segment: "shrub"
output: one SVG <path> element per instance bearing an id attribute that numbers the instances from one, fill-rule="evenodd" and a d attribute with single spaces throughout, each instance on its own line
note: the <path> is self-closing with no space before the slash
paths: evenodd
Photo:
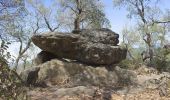
<path id="1" fill-rule="evenodd" d="M 121 67 L 121 68 L 130 69 L 135 69 L 139 68 L 142 62 L 142 60 L 140 59 L 133 59 L 135 60 L 131 59 L 126 59 L 122 61 L 117 65 Z"/>
<path id="2" fill-rule="evenodd" d="M 5 41 L 3 39 L 0 43 L 1 43 L 0 48 L 0 99 L 5 100 L 23 100 L 27 99 L 26 95 L 25 94 L 26 92 L 23 86 L 21 78 L 19 76 L 16 71 L 12 70 L 8 65 L 8 61 L 11 57 L 10 53 L 8 52 L 7 51 L 8 45 L 11 44 Z"/>
<path id="3" fill-rule="evenodd" d="M 162 72 L 163 71 L 170 71 L 170 59 L 169 55 L 170 57 L 169 53 L 170 55 L 170 50 L 166 49 L 162 48 L 164 49 L 158 49 L 156 53 L 156 55 L 151 61 L 147 63 L 147 65 L 155 68 L 159 70 L 158 71 Z"/>
<path id="4" fill-rule="evenodd" d="M 0 67 L 0 98 L 4 100 L 10 100 L 8 99 L 17 100 L 19 98 L 21 98 L 21 94 L 22 96 L 24 92 L 25 93 L 23 86 L 22 88 L 22 83 L 19 78 L 15 75 L 18 73 L 16 73 L 7 66 L 8 65 L 1 62 Z M 24 99 L 23 97 L 22 99 Z"/>

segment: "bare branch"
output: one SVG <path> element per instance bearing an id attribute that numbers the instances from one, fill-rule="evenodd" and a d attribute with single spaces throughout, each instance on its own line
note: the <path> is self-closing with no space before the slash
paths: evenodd
<path id="1" fill-rule="evenodd" d="M 22 40 L 19 36 L 18 38 L 20 43 L 19 53 L 20 55 L 23 47 L 22 43 L 23 44 Z"/>
<path id="2" fill-rule="evenodd" d="M 135 5 L 141 18 L 144 24 L 145 23 L 146 23 L 145 15 L 144 14 L 145 12 L 144 7 L 143 0 L 140 0 L 140 4 L 141 8 L 140 9 L 138 2 L 137 4 L 137 1 Z"/>
<path id="3" fill-rule="evenodd" d="M 59 24 L 54 28 L 51 27 L 49 23 L 49 22 L 45 16 L 43 17 L 48 29 L 52 32 L 53 32 L 60 27 L 60 24 Z"/>
<path id="4" fill-rule="evenodd" d="M 170 20 L 166 21 L 155 21 L 153 22 L 158 24 L 160 23 L 161 24 L 167 23 L 170 23 Z"/>
<path id="5" fill-rule="evenodd" d="M 60 27 L 61 25 L 62 24 L 58 24 L 53 30 L 54 31 Z"/>
<path id="6" fill-rule="evenodd" d="M 75 10 L 74 9 L 74 8 L 68 5 L 64 7 L 66 8 L 70 8 L 74 13 L 79 13 Z"/>
<path id="7" fill-rule="evenodd" d="M 40 27 L 39 26 L 39 19 L 37 19 L 36 25 L 36 29 L 33 31 L 33 35 L 35 35 L 38 31 Z"/>
<path id="8" fill-rule="evenodd" d="M 49 22 L 45 16 L 43 17 L 48 29 L 52 32 L 53 32 L 53 30 L 50 25 Z"/>
<path id="9" fill-rule="evenodd" d="M 18 64 L 20 60 L 23 56 L 26 51 L 30 48 L 32 41 L 33 40 L 29 39 L 24 49 L 23 46 L 23 39 L 22 41 L 21 37 L 18 37 L 20 43 L 20 47 L 18 57 L 16 59 L 14 69 L 15 67 L 15 71 L 17 69 L 18 65 Z M 37 20 L 36 24 L 36 28 L 37 29 L 33 30 L 33 34 L 36 34 L 38 31 L 40 27 L 39 26 L 39 20 Z M 21 27 L 21 31 L 24 31 L 22 29 Z"/>

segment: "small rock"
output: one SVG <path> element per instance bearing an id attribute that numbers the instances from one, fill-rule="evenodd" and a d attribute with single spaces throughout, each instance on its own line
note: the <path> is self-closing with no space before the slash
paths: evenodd
<path id="1" fill-rule="evenodd" d="M 40 69 L 40 67 L 33 67 L 31 68 L 26 70 L 22 72 L 21 73 L 20 75 L 22 80 L 26 83 L 25 84 L 29 86 L 30 85 L 35 85 L 38 78 L 38 73 Z"/>

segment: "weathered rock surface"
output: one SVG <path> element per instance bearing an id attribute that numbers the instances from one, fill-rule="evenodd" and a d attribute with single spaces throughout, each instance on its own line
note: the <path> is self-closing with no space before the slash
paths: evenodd
<path id="1" fill-rule="evenodd" d="M 57 87 L 49 87 L 51 88 L 41 90 L 42 92 L 39 91 L 39 90 L 35 90 L 28 92 L 28 98 L 29 96 L 31 100 L 43 100 L 41 99 L 46 100 L 103 100 L 102 96 L 102 92 L 101 95 L 99 90 L 99 94 L 97 94 L 98 90 L 97 88 L 93 87 L 77 86 L 78 87 L 66 88 L 62 88 L 58 89 Z M 110 100 L 108 99 L 107 99 L 105 100 Z"/>
<path id="2" fill-rule="evenodd" d="M 72 33 L 74 34 L 78 34 L 82 36 L 80 37 L 84 37 L 88 41 L 95 43 L 99 43 L 108 44 L 115 46 L 119 43 L 119 39 L 118 41 L 119 35 L 112 31 L 108 29 L 102 28 L 104 29 L 83 29 L 76 32 L 73 31 Z"/>
<path id="3" fill-rule="evenodd" d="M 113 90 L 111 91 L 106 91 L 102 89 L 97 89 L 97 90 L 91 87 L 77 86 L 79 87 L 67 88 L 61 88 L 59 89 L 55 87 L 51 87 L 54 89 L 47 89 L 35 90 L 29 91 L 28 96 L 32 100 L 170 100 L 170 94 L 167 95 L 169 96 L 165 96 L 161 97 L 159 93 L 159 90 L 153 89 L 147 89 L 147 90 L 134 93 L 120 94 Z"/>
<path id="4" fill-rule="evenodd" d="M 86 86 L 98 85 L 102 86 L 107 85 L 116 85 L 117 81 L 118 83 L 118 78 L 115 72 L 113 71 L 109 71 L 103 66 L 98 67 L 88 66 L 83 64 L 71 62 L 67 62 L 55 59 L 50 61 L 49 61 L 43 64 L 39 65 L 40 69 L 39 73 L 38 74 L 39 76 L 38 81 L 40 82 L 44 82 L 49 86 L 57 85 L 60 86 L 77 86 L 81 85 Z"/>
<path id="5" fill-rule="evenodd" d="M 33 67 L 25 71 L 21 74 L 26 83 L 31 73 L 32 75 L 31 77 L 33 80 L 34 82 L 42 83 L 46 86 L 69 86 L 67 87 L 80 86 L 116 86 L 120 84 L 129 85 L 133 85 L 133 83 L 137 82 L 137 76 L 134 72 L 116 67 L 114 70 L 110 71 L 107 68 L 106 70 L 106 66 L 89 66 L 87 65 L 74 62 L 67 62 L 62 60 L 54 59 L 53 60 L 45 62 L 46 63 L 41 64 L 35 68 Z M 34 72 L 38 72 L 36 74 L 32 74 Z M 126 80 L 124 81 L 119 81 L 121 80 Z M 37 78 L 37 74 L 38 74 L 38 78 Z M 34 80 L 35 79 L 37 79 L 38 80 Z"/>
<path id="6" fill-rule="evenodd" d="M 32 40 L 34 44 L 44 51 L 50 52 L 59 58 L 66 58 L 79 61 L 87 64 L 96 65 L 108 65 L 112 64 L 117 63 L 126 58 L 126 50 L 121 48 L 118 45 L 117 47 L 118 41 L 118 39 L 119 35 L 115 33 L 108 29 L 96 29 L 94 30 L 81 30 L 77 33 L 79 34 L 69 33 L 65 33 L 53 32 L 47 33 L 40 35 L 36 35 L 32 37 Z"/>
<path id="7" fill-rule="evenodd" d="M 38 73 L 40 69 L 40 67 L 34 67 L 32 68 L 24 70 L 26 71 L 21 72 L 21 75 L 20 73 L 21 78 L 25 84 L 29 86 L 30 85 L 35 85 L 38 78 Z"/>
<path id="8" fill-rule="evenodd" d="M 166 72 L 160 73 L 158 73 L 156 69 L 150 68 L 146 66 L 143 66 L 135 70 L 129 70 L 121 68 L 117 66 L 113 69 L 108 71 L 105 66 L 96 67 L 78 63 L 74 62 L 68 62 L 63 60 L 53 59 L 37 66 L 37 68 L 40 68 L 38 73 L 38 77 L 36 81 L 37 82 L 44 83 L 48 86 L 44 88 L 36 88 L 40 90 L 35 89 L 28 92 L 28 96 L 33 100 L 40 100 L 44 98 L 47 100 L 67 100 L 65 99 L 80 100 L 84 99 L 87 100 L 124 100 L 125 98 L 128 100 L 145 100 L 143 99 L 150 100 L 156 98 L 158 98 L 158 100 L 169 100 L 170 92 L 170 73 Z M 32 68 L 33 72 L 36 68 Z M 30 72 L 32 71 L 27 71 Z"/>
<path id="9" fill-rule="evenodd" d="M 60 60 L 54 59 L 43 64 L 39 65 L 40 69 L 39 73 L 39 79 L 37 80 L 45 80 L 47 84 L 54 83 L 50 86 L 46 88 L 35 89 L 28 92 L 28 96 L 33 100 L 43 100 L 41 99 L 50 100 L 68 100 L 66 99 L 76 100 L 125 100 L 123 99 L 130 100 L 154 100 L 156 97 L 156 100 L 170 100 L 170 73 L 167 72 L 159 73 L 154 69 L 143 66 L 141 68 L 131 71 L 132 70 L 123 69 L 119 67 L 116 66 L 113 70 L 114 71 L 108 71 L 103 67 L 99 67 L 95 68 L 90 66 L 85 65 L 76 63 L 65 62 Z M 128 86 L 121 86 L 121 88 L 118 84 L 123 81 L 129 83 Z M 133 85 L 133 82 L 138 84 L 138 86 Z M 52 75 L 49 78 L 48 75 Z M 135 73 L 139 74 L 137 75 L 137 77 Z M 54 67 L 49 67 L 49 66 L 53 66 Z M 69 77 L 67 76 L 70 75 Z"/>

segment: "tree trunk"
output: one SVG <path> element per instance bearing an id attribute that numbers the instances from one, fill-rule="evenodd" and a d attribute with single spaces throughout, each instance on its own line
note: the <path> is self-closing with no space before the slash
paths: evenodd
<path id="1" fill-rule="evenodd" d="M 146 33 L 146 40 L 144 37 L 143 39 L 147 45 L 148 46 L 148 50 L 145 50 L 148 52 L 150 61 L 152 61 L 154 53 L 153 55 L 153 51 L 152 44 L 151 42 L 152 42 L 151 38 L 151 34 L 150 33 Z"/>
<path id="2" fill-rule="evenodd" d="M 127 49 L 127 52 L 129 53 L 130 59 L 131 57 L 134 62 L 135 59 L 129 49 Z"/>
<path id="3" fill-rule="evenodd" d="M 80 28 L 80 21 L 78 15 L 74 22 L 74 30 L 79 30 Z"/>
<path id="4" fill-rule="evenodd" d="M 151 34 L 147 33 L 147 44 L 149 49 L 149 53 L 150 61 L 152 61 L 153 57 L 153 50 L 151 40 L 152 42 L 151 38 Z"/>
<path id="5" fill-rule="evenodd" d="M 14 69 L 17 70 L 18 68 L 18 64 L 21 57 L 21 55 L 19 54 L 15 62 L 15 64 Z"/>
<path id="6" fill-rule="evenodd" d="M 125 45 L 125 47 L 131 59 L 132 58 L 134 61 L 135 59 L 130 51 L 128 47 L 128 46 L 129 45 L 124 42 L 125 40 L 123 35 L 123 42 Z"/>
<path id="7" fill-rule="evenodd" d="M 74 30 L 80 30 L 80 24 L 82 11 L 81 4 L 81 0 L 76 0 L 76 4 L 77 8 L 75 8 L 79 11 L 77 12 L 76 13 L 76 17 L 74 21 Z"/>

